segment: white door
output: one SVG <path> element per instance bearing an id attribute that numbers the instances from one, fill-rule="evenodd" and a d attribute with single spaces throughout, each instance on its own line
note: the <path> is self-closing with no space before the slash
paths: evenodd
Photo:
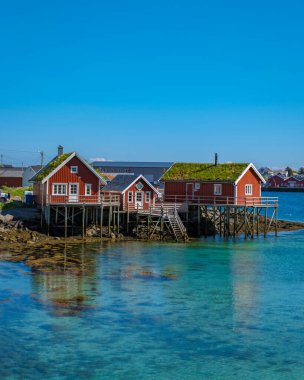
<path id="1" fill-rule="evenodd" d="M 142 209 L 143 207 L 143 192 L 136 192 L 135 201 L 135 207 L 139 209 Z"/>
<path id="2" fill-rule="evenodd" d="M 79 184 L 75 183 L 70 183 L 69 186 L 69 202 L 78 202 L 79 198 Z"/>

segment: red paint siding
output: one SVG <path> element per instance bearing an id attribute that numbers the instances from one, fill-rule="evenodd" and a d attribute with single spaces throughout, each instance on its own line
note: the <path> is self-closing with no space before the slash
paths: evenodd
<path id="1" fill-rule="evenodd" d="M 166 202 L 171 202 L 178 201 L 184 201 L 188 198 L 189 199 L 196 199 L 199 197 L 214 197 L 214 184 L 222 184 L 222 197 L 234 197 L 234 184 L 225 182 L 214 182 L 192 181 L 165 181 L 165 188 L 164 193 Z M 195 191 L 195 184 L 199 184 L 200 188 Z M 193 188 L 193 191 L 190 190 Z"/>
<path id="2" fill-rule="evenodd" d="M 247 197 L 261 197 L 261 180 L 254 170 L 251 167 L 244 175 L 239 182 L 237 186 L 237 191 L 235 191 L 236 187 L 233 182 L 225 182 L 187 181 L 182 180 L 180 181 L 164 181 L 165 183 L 164 196 L 165 202 L 182 202 L 187 200 L 197 200 L 201 197 L 200 201 L 203 203 L 212 203 L 216 196 L 216 203 L 220 204 L 223 203 L 234 203 L 235 196 L 239 198 L 238 203 L 244 201 L 245 193 L 245 184 L 251 184 L 253 189 L 252 195 Z M 214 195 L 214 184 L 222 184 L 222 191 L 221 195 Z M 200 188 L 195 191 L 195 184 L 199 184 Z M 191 183 L 193 186 L 193 192 L 191 191 Z"/>
<path id="3" fill-rule="evenodd" d="M 129 207 L 129 210 L 133 210 L 137 208 L 136 203 L 136 192 L 140 191 L 136 188 L 136 183 L 141 182 L 143 186 L 144 185 L 143 189 L 140 192 L 143 193 L 143 204 L 142 209 L 147 210 L 150 206 L 154 206 L 153 205 L 156 200 L 158 196 L 158 195 L 146 182 L 141 179 L 137 180 L 132 186 L 128 188 L 124 194 L 116 192 L 106 191 L 102 192 L 106 195 L 110 195 L 111 194 L 116 195 L 120 194 L 121 210 L 127 210 Z M 132 203 L 128 203 L 128 195 L 129 191 L 133 193 L 133 201 Z M 146 192 L 150 191 L 150 203 L 146 202 Z"/>
<path id="4" fill-rule="evenodd" d="M 22 187 L 22 177 L 0 177 L 0 188 L 1 186 L 18 187 Z"/>
<path id="5" fill-rule="evenodd" d="M 245 196 L 245 185 L 248 184 L 252 184 L 253 188 L 253 191 L 251 197 L 260 197 L 261 195 L 261 180 L 252 168 L 250 168 L 245 174 L 242 178 L 237 185 L 237 197 L 240 198 L 244 198 Z"/>
<path id="6" fill-rule="evenodd" d="M 40 183 L 34 184 L 34 195 L 36 203 L 41 205 L 43 200 L 44 205 L 47 200 L 51 203 L 97 203 L 100 193 L 99 182 L 99 178 L 84 165 L 77 157 L 73 157 L 70 161 L 57 172 L 47 181 L 48 185 L 46 191 L 42 192 L 42 188 Z M 69 184 L 78 184 L 78 194 L 79 202 L 69 202 Z M 53 195 L 53 184 L 66 184 L 67 188 L 67 196 Z M 85 196 L 85 184 L 91 184 L 91 196 Z M 71 166 L 78 166 L 78 173 L 71 173 Z"/>

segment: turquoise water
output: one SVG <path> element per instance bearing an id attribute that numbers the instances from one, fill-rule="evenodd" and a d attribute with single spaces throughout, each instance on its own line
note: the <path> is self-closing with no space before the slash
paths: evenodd
<path id="1" fill-rule="evenodd" d="M 304 305 L 304 232 L 297 232 L 259 240 L 232 242 L 204 240 L 187 245 L 130 243 L 94 245 L 79 247 L 75 253 L 82 259 L 81 273 L 32 273 L 30 269 L 22 264 L 0 262 L 0 350 L 1 354 L 0 379 L 208 379 L 304 379 L 303 325 Z"/>
<path id="2" fill-rule="evenodd" d="M 279 197 L 279 218 L 282 219 L 294 221 L 299 221 L 304 222 L 304 193 L 280 192 L 263 192 L 261 196 L 270 197 Z"/>

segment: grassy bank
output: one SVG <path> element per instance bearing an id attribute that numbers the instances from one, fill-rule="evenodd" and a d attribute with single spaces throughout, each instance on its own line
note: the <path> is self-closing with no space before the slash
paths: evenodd
<path id="1" fill-rule="evenodd" d="M 12 200 L 12 201 L 4 203 L 0 203 L 0 211 L 3 209 L 8 209 L 15 208 L 24 207 L 23 199 L 24 197 L 24 192 L 27 191 L 31 191 L 33 187 L 19 187 L 15 188 L 13 187 L 3 186 L 0 188 L 0 192 L 6 193 L 10 193 L 11 199 L 18 197 L 23 202 L 18 201 L 16 202 Z"/>

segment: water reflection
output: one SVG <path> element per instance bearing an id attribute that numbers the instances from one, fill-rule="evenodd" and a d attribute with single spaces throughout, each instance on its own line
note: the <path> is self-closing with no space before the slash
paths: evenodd
<path id="1" fill-rule="evenodd" d="M 79 314 L 83 311 L 94 307 L 95 301 L 94 294 L 97 294 L 97 275 L 96 277 L 98 255 L 87 251 L 85 245 L 78 247 L 63 247 L 63 253 L 59 252 L 63 259 L 49 271 L 48 266 L 44 267 L 40 267 L 38 273 L 35 268 L 31 277 L 32 287 L 32 297 L 47 306 L 47 309 L 58 316 L 74 316 Z"/>

